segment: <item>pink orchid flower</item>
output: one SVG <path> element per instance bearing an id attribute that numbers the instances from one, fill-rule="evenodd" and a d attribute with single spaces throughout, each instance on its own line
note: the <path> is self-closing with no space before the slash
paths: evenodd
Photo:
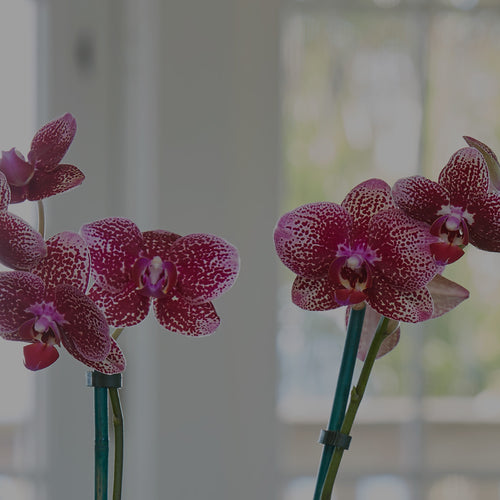
<path id="1" fill-rule="evenodd" d="M 490 191 L 490 177 L 487 164 L 481 152 L 474 147 L 465 147 L 454 153 L 440 174 L 437 183 L 421 176 L 417 176 L 401 179 L 394 185 L 392 192 L 397 205 L 411 217 L 430 224 L 430 233 L 438 237 L 441 241 L 431 244 L 431 250 L 438 264 L 443 265 L 453 263 L 464 254 L 463 248 L 469 243 L 483 250 L 500 252 L 500 197 L 498 193 Z"/>
<path id="2" fill-rule="evenodd" d="M 35 266 L 46 254 L 47 250 L 45 242 L 41 234 L 33 228 L 21 218 L 9 212 L 8 207 L 11 198 L 11 194 L 7 180 L 4 174 L 0 171 L 0 263 L 8 267 L 18 270 L 28 270 Z"/>
<path id="3" fill-rule="evenodd" d="M 76 166 L 60 163 L 67 151 L 76 133 L 76 122 L 72 114 L 66 113 L 65 115 L 46 124 L 37 132 L 32 140 L 30 151 L 26 160 L 23 155 L 14 148 L 7 151 L 3 151 L 0 160 L 0 171 L 4 173 L 10 186 L 12 194 L 11 203 L 18 203 L 27 200 L 36 201 L 65 191 L 81 184 L 84 179 L 83 173 Z"/>
<path id="4" fill-rule="evenodd" d="M 444 314 L 457 306 L 470 296 L 468 290 L 456 283 L 446 278 L 438 273 L 427 286 L 432 297 L 434 309 L 430 319 L 436 318 Z M 377 327 L 382 315 L 369 306 L 366 308 L 357 356 L 361 361 L 365 360 Z M 376 357 L 379 358 L 391 351 L 397 346 L 400 338 L 400 325 L 398 321 L 390 320 L 388 325 L 387 336 L 381 345 Z M 349 317 L 350 308 L 348 308 L 346 314 L 346 324 Z"/>
<path id="5" fill-rule="evenodd" d="M 211 334 L 219 325 L 220 320 L 211 302 L 232 286 L 239 272 L 239 259 L 237 249 L 221 238 L 206 234 L 192 234 L 183 237 L 173 233 L 161 230 L 141 232 L 132 221 L 121 218 L 108 218 L 83 226 L 80 232 L 89 246 L 95 282 L 89 294 L 103 310 L 110 324 L 119 327 L 136 325 L 146 317 L 152 302 L 155 315 L 161 325 L 170 331 L 195 336 Z"/>
<path id="6" fill-rule="evenodd" d="M 274 235 L 277 253 L 283 263 L 297 275 L 292 288 L 292 301 L 301 308 L 309 310 L 329 310 L 344 305 L 355 305 L 366 301 L 371 307 L 388 318 L 409 322 L 416 322 L 429 319 L 433 312 L 432 298 L 426 286 L 437 273 L 438 268 L 429 250 L 429 245 L 438 239 L 429 233 L 427 225 L 411 218 L 395 207 L 388 184 L 379 179 L 371 179 L 355 187 L 346 197 L 341 205 L 328 202 L 311 203 L 300 207 L 284 215 L 278 222 Z"/>
<path id="7" fill-rule="evenodd" d="M 109 328 L 103 313 L 85 293 L 89 282 L 90 266 L 90 257 L 84 241 L 77 233 L 64 232 L 56 235 L 47 241 L 48 254 L 31 272 L 13 271 L 0 273 L 0 334 L 4 339 L 20 341 L 29 343 L 24 348 L 25 366 L 34 371 L 47 367 L 58 359 L 59 353 L 56 347 L 62 344 L 70 354 L 90 367 L 115 374 L 124 363 L 123 357 L 118 354 L 117 347 L 109 335 Z"/>

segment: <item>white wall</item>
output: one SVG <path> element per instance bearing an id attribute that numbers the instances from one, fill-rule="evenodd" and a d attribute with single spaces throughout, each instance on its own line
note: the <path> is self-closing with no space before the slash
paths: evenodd
<path id="1" fill-rule="evenodd" d="M 122 334 L 129 365 L 124 377 L 123 401 L 126 423 L 125 500 L 148 499 L 263 500 L 276 498 L 274 393 L 276 372 L 275 345 L 276 260 L 271 235 L 277 215 L 280 140 L 279 125 L 278 0 L 190 2 L 150 0 L 108 1 L 46 0 L 40 4 L 40 123 L 68 110 L 76 116 L 79 129 L 69 157 L 87 173 L 85 185 L 48 203 L 49 232 L 78 228 L 82 223 L 110 215 L 122 215 L 134 219 L 143 230 L 159 227 L 181 233 L 206 232 L 221 235 L 240 248 L 242 271 L 234 288 L 215 303 L 223 322 L 221 327 L 211 338 L 192 340 L 163 331 L 151 320 Z M 48 496 L 49 500 L 89 499 L 92 489 L 92 394 L 84 385 L 84 367 L 66 358 L 40 377 L 41 392 L 47 410 Z M 80 36 L 91 44 L 82 64 L 75 63 L 75 45 Z"/>

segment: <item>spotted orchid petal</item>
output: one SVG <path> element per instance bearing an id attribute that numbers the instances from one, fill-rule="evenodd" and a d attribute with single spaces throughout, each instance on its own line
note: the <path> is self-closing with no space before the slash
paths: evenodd
<path id="1" fill-rule="evenodd" d="M 334 289 L 331 281 L 328 277 L 315 279 L 301 277 L 297 276 L 294 281 L 292 289 L 292 302 L 299 307 L 306 310 L 317 311 L 322 311 L 334 309 L 341 306 L 335 300 Z"/>
<path id="2" fill-rule="evenodd" d="M 126 361 L 121 349 L 116 341 L 111 336 L 111 345 L 110 352 L 104 360 L 100 361 L 96 361 L 88 360 L 77 351 L 75 349 L 72 353 L 75 358 L 90 367 L 99 372 L 110 375 L 120 373 L 124 371 L 126 367 Z"/>
<path id="3" fill-rule="evenodd" d="M 470 147 L 466 147 L 455 152 L 440 173 L 438 180 L 439 184 L 447 190 L 450 196 L 451 203 L 456 206 L 467 208 L 470 197 L 476 196 L 480 193 L 485 193 L 488 191 L 489 181 L 488 169 L 484 157 L 477 149 Z"/>
<path id="4" fill-rule="evenodd" d="M 85 178 L 84 174 L 75 166 L 66 164 L 60 164 L 50 170 L 35 170 L 33 177 L 24 192 L 24 196 L 31 201 L 36 201 L 64 192 L 81 184 Z"/>
<path id="5" fill-rule="evenodd" d="M 500 194 L 495 192 L 491 192 L 472 200 L 469 204 L 469 209 L 473 216 L 473 222 L 470 226 L 469 238 L 471 244 L 483 250 L 489 251 L 500 252 Z"/>
<path id="6" fill-rule="evenodd" d="M 38 277 L 30 273 L 22 271 L 9 271 L 7 272 L 0 272 L 0 334 L 7 334 L 16 331 L 22 323 L 29 320 L 33 315 L 27 311 L 29 306 L 42 300 L 45 293 L 45 286 L 42 280 Z M 21 340 L 16 335 L 16 339 Z"/>
<path id="7" fill-rule="evenodd" d="M 164 261 L 170 259 L 170 249 L 173 243 L 181 237 L 181 235 L 163 230 L 154 230 L 152 231 L 147 231 L 142 233 L 143 241 L 143 252 L 147 257 L 152 258 L 158 256 Z"/>
<path id="8" fill-rule="evenodd" d="M 214 332 L 220 324 L 220 320 L 212 303 L 208 302 L 201 304 L 194 304 L 188 301 L 181 296 L 172 293 L 165 299 L 153 299 L 153 306 L 154 313 L 159 323 L 169 331 L 195 337 L 208 335 Z"/>
<path id="9" fill-rule="evenodd" d="M 470 296 L 468 290 L 456 283 L 438 274 L 433 279 L 427 286 L 427 288 L 431 294 L 434 308 L 433 311 L 432 318 L 438 317 L 448 312 L 459 305 L 462 302 Z"/>
<path id="10" fill-rule="evenodd" d="M 118 293 L 110 293 L 108 289 L 102 288 L 98 285 L 94 285 L 89 292 L 89 296 L 102 310 L 109 324 L 115 327 L 122 327 L 133 326 L 143 321 L 149 312 L 151 299 L 138 293 L 133 283 Z"/>
<path id="11" fill-rule="evenodd" d="M 60 284 L 72 285 L 85 293 L 88 285 L 90 273 L 90 255 L 86 244 L 82 237 L 76 233 L 70 231 L 58 233 L 47 241 L 47 255 L 30 271 L 38 276 L 50 287 L 54 287 Z"/>
<path id="12" fill-rule="evenodd" d="M 11 193 L 8 181 L 4 174 L 0 170 L 0 211 L 6 211 L 11 200 Z"/>
<path id="13" fill-rule="evenodd" d="M 54 166 L 59 163 L 66 153 L 73 140 L 76 133 L 76 119 L 69 113 L 66 114 L 46 124 L 38 130 L 32 140 L 30 152 L 28 155 L 29 162 L 39 169 L 43 169 Z"/>
<path id="14" fill-rule="evenodd" d="M 16 215 L 4 211 L 0 213 L 0 263 L 17 270 L 28 270 L 36 265 L 46 254 L 47 250 L 46 245 L 41 235 L 21 218 Z"/>
<path id="15" fill-rule="evenodd" d="M 424 286 L 436 275 L 438 268 L 428 246 L 438 239 L 431 235 L 427 225 L 408 216 L 399 209 L 391 209 L 380 212 L 371 218 L 368 240 L 371 247 L 377 249 L 379 259 L 374 264 L 377 273 L 381 274 L 384 279 L 396 286 L 408 290 L 416 290 Z"/>
<path id="16" fill-rule="evenodd" d="M 370 306 L 378 312 L 388 318 L 405 322 L 414 323 L 424 321 L 431 318 L 433 313 L 433 303 L 431 295 L 426 287 L 417 290 L 409 291 L 396 288 L 391 284 L 379 279 L 376 286 L 367 291 L 368 296 L 367 301 Z"/>
<path id="17" fill-rule="evenodd" d="M 468 136 L 463 136 L 468 145 L 477 149 L 483 156 L 487 164 L 489 172 L 490 182 L 490 190 L 500 191 L 500 164 L 496 155 L 487 145 L 478 140 Z"/>
<path id="18" fill-rule="evenodd" d="M 392 194 L 399 208 L 400 208 L 411 217 L 425 222 L 431 224 L 435 221 L 437 215 L 442 209 L 450 204 L 449 194 L 441 185 L 426 178 L 421 176 L 415 176 L 398 180 L 393 187 Z"/>
<path id="19" fill-rule="evenodd" d="M 177 285 L 177 293 L 193 304 L 199 304 L 211 301 L 218 297 L 232 286 L 236 279 L 239 271 L 239 256 L 236 248 L 223 239 L 213 235 L 205 234 L 191 234 L 176 240 L 169 249 L 170 256 L 177 269 L 178 278 Z"/>
<path id="20" fill-rule="evenodd" d="M 62 343 L 72 355 L 76 351 L 90 361 L 103 361 L 109 353 L 111 346 L 108 324 L 102 312 L 89 297 L 79 290 L 69 285 L 58 285 L 55 290 L 55 304 L 58 310 L 64 317 L 64 322 L 61 326 L 64 332 L 61 336 Z"/>
<path id="21" fill-rule="evenodd" d="M 380 320 L 383 316 L 368 305 L 367 304 L 365 311 L 364 319 L 360 339 L 357 356 L 361 361 L 365 360 L 373 339 Z M 399 342 L 401 330 L 400 331 L 399 321 L 393 320 L 389 320 L 387 328 L 387 334 L 381 345 L 377 354 L 377 359 L 383 356 L 395 348 Z M 346 327 L 349 317 L 351 308 L 347 308 L 346 313 Z"/>
<path id="22" fill-rule="evenodd" d="M 130 279 L 128 273 L 137 259 L 143 246 L 143 238 L 139 229 L 132 221 L 122 218 L 107 218 L 83 226 L 80 231 L 89 248 L 92 264 L 94 279 L 99 286 L 115 293 L 124 289 L 128 286 Z"/>
<path id="23" fill-rule="evenodd" d="M 351 240 L 355 240 L 365 235 L 369 227 L 371 218 L 377 213 L 383 210 L 395 208 L 395 204 L 391 192 L 390 186 L 384 181 L 380 179 L 370 179 L 353 188 L 342 202 L 341 206 L 347 210 L 353 219 L 353 227 L 354 231 L 351 235 Z"/>
<path id="24" fill-rule="evenodd" d="M 338 204 L 327 202 L 318 202 L 302 206 L 282 216 L 278 222 L 274 232 L 274 239 L 277 253 L 285 266 L 300 276 L 307 278 L 317 278 L 326 276 L 330 265 L 335 256 L 340 245 L 347 245 L 349 233 L 352 223 L 352 219 L 348 212 Z"/>

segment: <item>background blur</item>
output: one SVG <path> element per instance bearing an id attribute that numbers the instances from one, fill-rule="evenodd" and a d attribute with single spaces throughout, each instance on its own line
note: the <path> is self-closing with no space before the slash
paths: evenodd
<path id="1" fill-rule="evenodd" d="M 201 231 L 220 235 L 239 247 L 242 258 L 241 274 L 233 290 L 215 302 L 223 324 L 211 338 L 193 340 L 162 331 L 151 318 L 119 337 L 128 361 L 122 392 L 126 439 L 124 500 L 258 500 L 310 500 L 321 450 L 316 438 L 328 419 L 344 336 L 343 311 L 307 314 L 290 304 L 291 276 L 275 257 L 272 233 L 278 215 L 303 203 L 321 200 L 340 202 L 351 187 L 370 177 L 381 177 L 391 184 L 400 177 L 420 173 L 434 179 L 454 151 L 465 145 L 461 135 L 473 136 L 500 152 L 500 3 L 496 0 L 230 0 L 175 2 L 171 0 L 1 0 L 0 59 L 4 75 L 0 83 L 0 149 L 16 147 L 26 155 L 33 133 L 44 123 L 68 111 L 77 118 L 78 132 L 66 160 L 82 169 L 88 178 L 81 187 L 46 201 L 49 235 L 109 216 L 130 217 L 144 230 L 160 228 L 184 234 Z M 337 500 L 498 500 L 500 496 L 500 367 L 499 256 L 468 248 L 466 256 L 445 273 L 471 290 L 471 299 L 443 318 L 412 327 L 405 325 L 399 347 L 377 362 L 336 487 Z M 86 500 L 93 495 L 93 396 L 85 384 L 85 367 L 64 354 L 53 367 L 34 375 L 22 367 L 22 345 L 3 342 L 0 355 L 0 500 Z M 27 203 L 14 208 L 27 218 L 34 217 L 34 208 Z"/>

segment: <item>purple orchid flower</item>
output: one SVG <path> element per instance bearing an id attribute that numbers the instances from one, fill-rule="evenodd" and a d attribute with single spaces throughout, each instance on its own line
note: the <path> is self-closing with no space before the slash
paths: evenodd
<path id="1" fill-rule="evenodd" d="M 103 309 L 109 324 L 119 327 L 136 325 L 145 318 L 152 302 L 155 316 L 163 327 L 171 331 L 192 336 L 209 335 L 219 326 L 220 320 L 211 302 L 232 286 L 239 272 L 239 258 L 236 248 L 221 238 L 206 234 L 192 234 L 183 237 L 173 233 L 161 230 L 141 232 L 132 221 L 121 218 L 108 218 L 83 226 L 80 232 L 89 246 L 95 282 L 88 295 Z"/>
<path id="2" fill-rule="evenodd" d="M 469 243 L 483 250 L 500 252 L 500 195 L 490 189 L 490 177 L 487 163 L 481 151 L 475 147 L 465 147 L 454 153 L 440 174 L 437 183 L 421 176 L 417 176 L 401 179 L 394 185 L 392 192 L 397 205 L 411 217 L 429 224 L 431 233 L 441 240 L 431 244 L 431 250 L 438 264 L 443 265 L 453 263 L 464 254 L 463 248 Z"/>
<path id="3" fill-rule="evenodd" d="M 4 173 L 10 186 L 12 194 L 11 203 L 18 203 L 26 200 L 37 201 L 65 191 L 81 184 L 84 179 L 83 173 L 76 166 L 60 163 L 67 151 L 76 133 L 76 121 L 70 113 L 66 114 L 46 124 L 37 132 L 32 140 L 31 147 L 27 159 L 14 148 L 8 151 L 3 151 L 0 160 L 0 171 Z"/>
<path id="4" fill-rule="evenodd" d="M 274 235 L 277 253 L 283 263 L 297 275 L 292 288 L 292 301 L 301 308 L 308 310 L 329 310 L 345 305 L 355 305 L 366 301 L 371 307 L 388 318 L 408 322 L 418 322 L 431 318 L 434 308 L 432 298 L 427 286 L 439 269 L 428 247 L 438 239 L 429 233 L 427 225 L 411 218 L 395 207 L 389 185 L 380 179 L 371 179 L 355 187 L 346 197 L 341 205 L 328 202 L 311 203 L 300 207 L 284 215 L 278 222 Z"/>
<path id="5" fill-rule="evenodd" d="M 427 287 L 432 297 L 434 307 L 431 319 L 441 316 L 457 306 L 470 296 L 467 289 L 437 273 L 437 275 L 428 283 Z M 382 315 L 369 306 L 366 308 L 357 356 L 361 361 L 365 360 L 377 327 Z M 376 357 L 379 358 L 391 351 L 397 346 L 400 338 L 400 325 L 398 321 L 390 320 L 388 326 L 387 336 L 381 345 Z M 347 308 L 346 315 L 346 326 L 349 318 L 350 308 Z"/>
<path id="6" fill-rule="evenodd" d="M 4 339 L 20 341 L 29 343 L 24 348 L 25 366 L 31 370 L 39 370 L 52 364 L 60 356 L 56 346 L 63 345 L 70 354 L 87 365 L 105 373 L 116 373 L 124 369 L 124 359 L 118 347 L 109 334 L 109 328 L 103 313 L 85 293 L 88 286 L 90 270 L 90 259 L 88 250 L 84 241 L 77 233 L 64 232 L 56 235 L 47 241 L 48 254 L 31 272 L 13 271 L 0 273 L 0 334 Z"/>
<path id="7" fill-rule="evenodd" d="M 8 267 L 18 270 L 28 270 L 35 266 L 47 253 L 46 243 L 40 233 L 33 228 L 21 218 L 9 212 L 8 208 L 11 198 L 11 194 L 7 180 L 4 174 L 0 171 L 0 263 Z"/>

